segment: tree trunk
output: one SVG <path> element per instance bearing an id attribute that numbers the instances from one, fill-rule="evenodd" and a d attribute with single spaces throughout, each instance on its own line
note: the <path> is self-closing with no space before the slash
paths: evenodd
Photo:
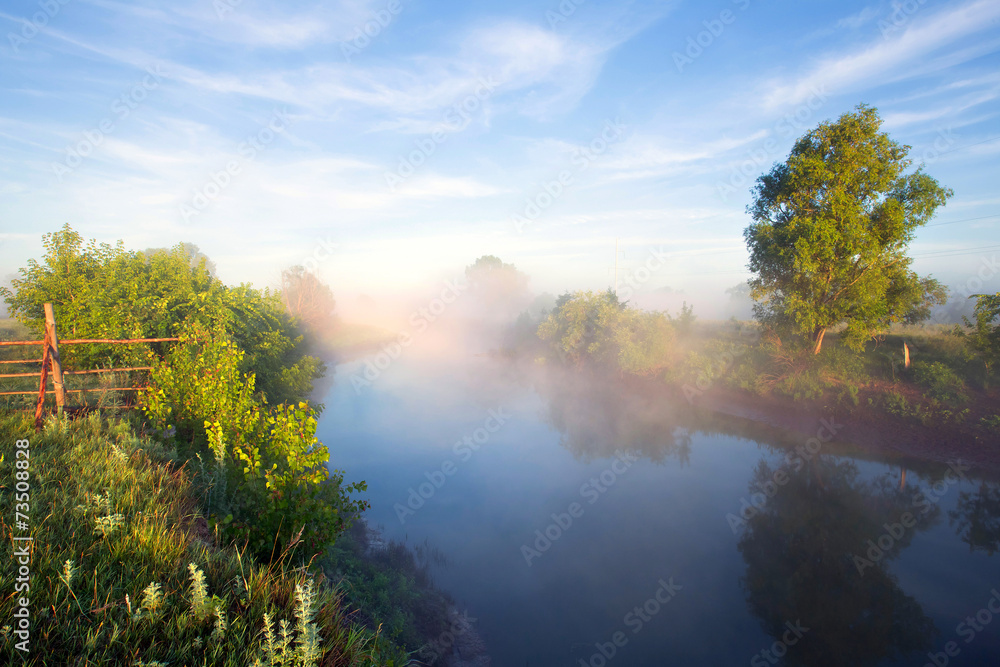
<path id="1" fill-rule="evenodd" d="M 817 327 L 814 333 L 813 339 L 815 340 L 814 355 L 818 355 L 820 352 L 824 336 L 825 336 L 826 328 L 824 327 Z"/>

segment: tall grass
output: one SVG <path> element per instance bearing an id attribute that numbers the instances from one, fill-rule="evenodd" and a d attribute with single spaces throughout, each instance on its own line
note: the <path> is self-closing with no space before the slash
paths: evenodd
<path id="1" fill-rule="evenodd" d="M 14 441 L 30 438 L 30 530 L 33 542 L 29 599 L 31 614 L 30 653 L 17 651 L 11 625 L 0 626 L 0 662 L 34 665 L 161 665 L 284 666 L 331 665 L 388 666 L 405 664 L 405 657 L 385 638 L 352 622 L 337 590 L 306 568 L 292 568 L 284 558 L 264 568 L 235 547 L 217 547 L 202 515 L 190 477 L 173 452 L 151 438 L 138 436 L 126 421 L 109 421 L 95 414 L 75 422 L 49 417 L 42 433 L 34 434 L 25 415 L 0 412 L 0 543 L 0 624 L 10 623 L 16 602 L 13 567 L 12 534 L 24 535 L 12 526 L 14 504 Z"/>

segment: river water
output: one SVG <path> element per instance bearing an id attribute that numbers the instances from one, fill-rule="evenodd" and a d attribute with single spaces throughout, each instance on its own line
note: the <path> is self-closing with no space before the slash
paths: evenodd
<path id="1" fill-rule="evenodd" d="M 498 667 L 720 665 L 1000 665 L 1000 485 L 959 463 L 936 465 L 867 456 L 830 438 L 841 416 L 817 420 L 815 437 L 782 433 L 745 421 L 704 413 L 684 401 L 639 396 L 609 382 L 539 367 L 526 372 L 505 362 L 468 354 L 404 355 L 363 385 L 364 360 L 337 366 L 318 434 L 330 448 L 332 466 L 368 483 L 369 521 L 381 525 L 387 538 L 431 545 L 445 557 L 433 570 L 435 581 L 468 613 Z"/>

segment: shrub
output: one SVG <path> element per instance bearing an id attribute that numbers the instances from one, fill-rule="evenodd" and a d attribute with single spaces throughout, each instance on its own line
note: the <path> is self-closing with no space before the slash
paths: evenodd
<path id="1" fill-rule="evenodd" d="M 956 403 L 968 401 L 964 383 L 957 373 L 948 366 L 940 362 L 915 362 L 913 366 L 913 374 L 917 383 L 928 389 L 928 395 L 935 399 L 949 403 Z"/>
<path id="2" fill-rule="evenodd" d="M 1000 292 L 990 295 L 985 294 L 977 295 L 977 302 L 974 313 L 976 320 L 974 325 L 966 319 L 965 322 L 967 326 L 974 326 L 974 331 L 972 337 L 974 347 L 981 356 L 988 368 L 992 367 L 1000 361 Z"/>
<path id="3" fill-rule="evenodd" d="M 316 424 L 315 411 L 306 404 L 269 406 L 263 397 L 254 393 L 255 376 L 238 370 L 243 354 L 221 329 L 209 331 L 195 324 L 182 337 L 182 341 L 162 362 L 154 363 L 150 387 L 142 395 L 143 410 L 163 432 L 176 425 L 177 434 L 192 441 L 190 456 L 200 459 L 207 508 L 228 534 L 247 541 L 255 554 L 270 559 L 294 544 L 303 544 L 311 554 L 324 550 L 367 506 L 366 502 L 349 498 L 349 494 L 366 490 L 364 481 L 344 486 L 342 471 L 328 471 L 329 451 L 315 436 Z M 204 466 L 210 452 L 211 464 Z"/>
<path id="4" fill-rule="evenodd" d="M 602 293 L 586 292 L 568 293 L 560 296 L 553 311 L 538 327 L 538 337 L 548 343 L 559 359 L 567 363 L 643 375 L 653 373 L 667 366 L 672 352 L 674 329 L 669 317 L 661 313 L 648 313 L 629 307 L 609 290 Z"/>

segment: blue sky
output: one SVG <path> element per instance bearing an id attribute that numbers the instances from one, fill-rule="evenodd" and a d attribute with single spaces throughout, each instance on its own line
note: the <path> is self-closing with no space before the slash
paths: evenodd
<path id="1" fill-rule="evenodd" d="M 616 237 L 623 271 L 635 270 L 657 248 L 670 258 L 640 289 L 670 288 L 714 297 L 747 277 L 742 232 L 752 179 L 786 156 L 796 136 L 864 101 L 879 108 L 888 131 L 956 195 L 912 246 L 916 270 L 963 285 L 1000 250 L 1000 2 L 985 0 L 942 2 L 616 2 L 427 2 L 420 0 L 346 0 L 326 3 L 207 0 L 152 3 L 105 0 L 7 1 L 0 12 L 0 146 L 0 265 L 5 275 L 41 253 L 40 236 L 68 222 L 85 235 L 139 249 L 192 240 L 216 261 L 226 282 L 274 283 L 281 268 L 318 256 L 317 270 L 340 293 L 374 292 L 455 275 L 481 254 L 492 253 L 528 272 L 537 290 L 602 289 L 610 284 Z M 998 289 L 996 271 L 984 288 Z"/>

